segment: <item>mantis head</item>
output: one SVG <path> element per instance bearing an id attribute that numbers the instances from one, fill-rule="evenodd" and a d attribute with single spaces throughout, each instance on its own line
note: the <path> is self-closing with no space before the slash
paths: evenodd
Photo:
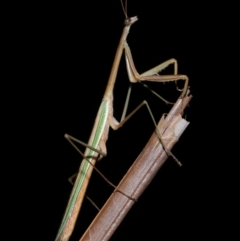
<path id="1" fill-rule="evenodd" d="M 129 26 L 136 22 L 138 20 L 137 16 L 132 17 L 128 18 L 128 16 L 125 20 L 124 23 L 125 26 Z"/>
<path id="2" fill-rule="evenodd" d="M 124 25 L 126 26 L 130 26 L 135 22 L 138 20 L 137 16 L 131 17 L 129 18 L 127 15 L 127 0 L 125 0 L 125 7 L 124 5 L 122 1 L 123 0 L 121 0 L 121 4 L 122 6 L 123 12 L 126 18 L 125 17 Z"/>

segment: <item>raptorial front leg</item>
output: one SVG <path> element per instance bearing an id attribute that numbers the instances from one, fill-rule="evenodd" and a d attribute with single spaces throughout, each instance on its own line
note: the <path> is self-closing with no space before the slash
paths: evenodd
<path id="1" fill-rule="evenodd" d="M 178 72 L 178 65 L 176 60 L 175 59 L 171 59 L 166 61 L 147 71 L 141 74 L 138 73 L 134 64 L 134 62 L 132 56 L 131 51 L 127 43 L 125 42 L 124 46 L 125 52 L 125 56 L 127 68 L 128 75 L 131 82 L 139 82 L 143 81 L 160 82 L 176 81 L 181 80 L 185 81 L 184 86 L 185 87 L 181 90 L 182 92 L 179 98 L 181 98 L 185 97 L 187 92 L 188 86 L 188 77 L 185 75 L 179 75 Z M 174 74 L 172 75 L 159 75 L 159 71 L 160 72 L 171 64 L 175 65 L 174 66 Z M 167 102 L 165 99 L 163 101 Z M 150 91 L 154 92 L 153 90 Z"/>

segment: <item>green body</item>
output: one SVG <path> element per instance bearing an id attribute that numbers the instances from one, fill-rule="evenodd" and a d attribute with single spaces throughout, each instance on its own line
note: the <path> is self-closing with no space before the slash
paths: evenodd
<path id="1" fill-rule="evenodd" d="M 81 165 L 71 194 L 65 213 L 60 227 L 57 235 L 56 240 L 59 238 L 71 215 L 75 206 L 76 201 L 83 184 L 84 178 L 85 180 L 90 165 L 92 165 L 88 162 L 93 160 L 91 159 L 93 158 L 88 158 L 89 161 L 83 160 Z M 89 139 L 88 145 L 98 149 L 99 142 L 102 136 L 105 126 L 106 126 L 109 108 L 108 102 L 107 100 L 103 100 L 101 104 L 98 112 L 96 121 L 95 121 L 90 140 Z M 91 149 L 87 148 L 84 154 L 84 156 L 93 156 L 95 152 Z"/>

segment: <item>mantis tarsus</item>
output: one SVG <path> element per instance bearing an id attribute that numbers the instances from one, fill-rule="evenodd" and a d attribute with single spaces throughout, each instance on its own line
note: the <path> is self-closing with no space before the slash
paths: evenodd
<path id="1" fill-rule="evenodd" d="M 186 93 L 188 85 L 188 77 L 184 75 L 178 75 L 177 70 L 177 62 L 173 59 L 167 61 L 141 74 L 137 72 L 133 61 L 130 49 L 126 41 L 131 25 L 138 20 L 137 16 L 129 18 L 126 16 L 123 32 L 118 46 L 116 52 L 112 68 L 102 102 L 99 108 L 91 134 L 88 143 L 88 145 L 66 134 L 65 137 L 78 151 L 83 156 L 83 160 L 80 167 L 64 216 L 55 241 L 67 241 L 72 233 L 88 184 L 95 162 L 107 154 L 106 143 L 110 126 L 115 130 L 119 129 L 123 124 L 143 106 L 146 105 L 155 126 L 157 127 L 156 123 L 149 107 L 148 102 L 144 101 L 126 117 L 127 106 L 130 94 L 129 90 L 120 123 L 113 117 L 113 90 L 123 50 L 125 51 L 127 70 L 130 82 L 150 81 L 157 82 L 176 81 L 181 79 L 185 81 L 184 87 L 180 96 L 180 99 L 184 97 Z M 174 75 L 158 75 L 158 73 L 170 64 L 174 64 Z M 174 155 L 166 149 L 159 133 L 158 128 L 155 128 L 160 141 L 168 155 L 171 155 L 178 164 L 181 164 Z M 87 147 L 84 154 L 74 145 L 73 141 L 77 142 Z"/>

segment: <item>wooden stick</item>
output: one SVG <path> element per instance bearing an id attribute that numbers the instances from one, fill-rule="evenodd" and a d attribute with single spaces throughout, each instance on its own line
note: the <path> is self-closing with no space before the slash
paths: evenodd
<path id="1" fill-rule="evenodd" d="M 134 202 L 125 196 L 121 194 L 118 190 L 137 200 L 149 184 L 160 168 L 168 157 L 162 146 L 156 133 L 154 132 L 145 147 L 119 184 L 116 190 L 112 194 L 86 231 L 83 235 L 80 241 L 87 241 L 91 240 L 98 241 L 102 241 L 109 240 L 114 232 L 117 228 L 132 206 L 133 206 Z M 186 120 L 182 119 L 180 115 L 193 96 L 188 96 L 183 101 L 180 98 L 173 107 L 163 122 L 161 120 L 158 124 L 162 137 L 167 148 L 170 150 L 177 141 L 189 123 Z"/>

